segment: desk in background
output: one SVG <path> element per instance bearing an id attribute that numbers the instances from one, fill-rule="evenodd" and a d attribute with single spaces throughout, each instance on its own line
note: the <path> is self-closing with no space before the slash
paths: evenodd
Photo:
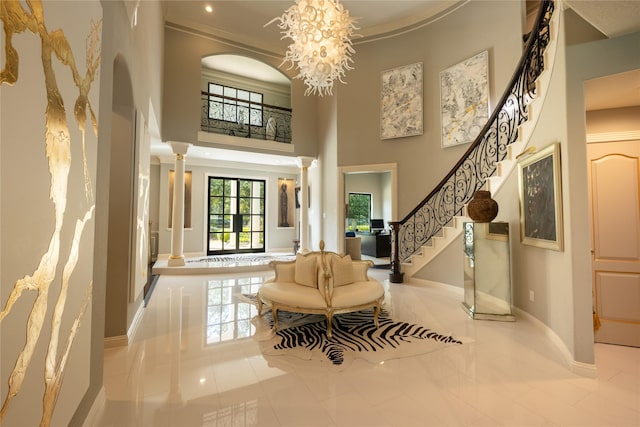
<path id="1" fill-rule="evenodd" d="M 367 255 L 377 258 L 390 257 L 391 251 L 391 235 L 387 233 L 373 234 L 364 233 L 366 234 L 357 234 L 361 239 L 361 253 Z"/>

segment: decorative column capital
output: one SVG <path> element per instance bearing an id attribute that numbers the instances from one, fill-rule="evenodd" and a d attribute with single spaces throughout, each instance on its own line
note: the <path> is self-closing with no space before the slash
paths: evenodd
<path id="1" fill-rule="evenodd" d="M 302 169 L 306 169 L 310 167 L 315 163 L 316 159 L 312 157 L 302 156 L 298 156 L 297 159 L 298 166 Z"/>
<path id="2" fill-rule="evenodd" d="M 168 142 L 171 147 L 173 152 L 176 156 L 178 158 L 182 160 L 187 153 L 189 148 L 192 144 L 188 143 L 174 142 Z"/>

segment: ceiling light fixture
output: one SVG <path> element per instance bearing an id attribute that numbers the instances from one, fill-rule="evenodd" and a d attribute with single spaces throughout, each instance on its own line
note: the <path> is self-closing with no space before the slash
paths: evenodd
<path id="1" fill-rule="evenodd" d="M 279 20 L 278 27 L 282 30 L 283 38 L 289 38 L 293 41 L 289 46 L 283 62 L 291 62 L 291 68 L 297 66 L 299 73 L 295 78 L 301 78 L 307 86 L 305 94 L 332 95 L 333 84 L 336 79 L 345 84 L 343 77 L 346 70 L 353 70 L 350 65 L 353 61 L 350 56 L 355 53 L 351 40 L 355 27 L 355 20 L 349 16 L 349 12 L 336 0 L 296 0 L 296 4 L 288 8 L 283 15 L 272 20 L 267 25 Z"/>
<path id="2" fill-rule="evenodd" d="M 212 13 L 213 11 L 213 7 L 211 5 L 207 4 L 205 7 L 205 11 L 209 13 Z"/>

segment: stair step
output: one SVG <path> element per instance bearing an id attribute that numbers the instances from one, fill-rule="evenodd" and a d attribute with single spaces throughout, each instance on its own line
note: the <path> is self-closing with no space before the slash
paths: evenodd
<path id="1" fill-rule="evenodd" d="M 550 86 L 551 72 L 554 62 L 557 45 L 557 28 L 559 20 L 557 11 L 549 24 L 549 33 L 550 41 L 543 54 L 546 66 L 535 82 L 536 88 L 536 96 L 527 103 L 528 119 L 519 125 L 517 140 L 507 147 L 507 157 L 497 164 L 495 174 L 487 179 L 484 189 L 489 190 L 495 195 L 516 168 L 518 161 L 518 155 L 527 149 L 532 134 L 537 124 L 547 92 Z M 406 261 L 402 263 L 405 277 L 410 277 L 420 270 L 439 254 L 455 239 L 459 238 L 463 230 L 463 223 L 473 221 L 465 216 L 454 216 L 450 226 L 443 227 L 442 235 L 431 239 L 431 244 L 422 247 Z M 466 216 L 466 207 L 462 210 Z"/>

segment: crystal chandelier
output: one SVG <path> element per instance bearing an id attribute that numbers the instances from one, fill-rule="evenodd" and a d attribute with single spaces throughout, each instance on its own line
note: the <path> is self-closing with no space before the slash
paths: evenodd
<path id="1" fill-rule="evenodd" d="M 291 68 L 297 66 L 299 73 L 294 77 L 303 79 L 307 87 L 305 94 L 331 95 L 334 82 L 337 78 L 342 84 L 345 71 L 353 69 L 350 65 L 353 61 L 350 56 L 355 52 L 352 46 L 351 38 L 356 28 L 354 24 L 355 20 L 349 16 L 349 12 L 336 0 L 296 0 L 296 4 L 288 8 L 282 16 L 270 21 L 266 26 L 275 21 L 279 21 L 278 27 L 282 30 L 283 38 L 289 38 L 293 41 L 289 46 L 283 62 L 291 62 Z"/>

